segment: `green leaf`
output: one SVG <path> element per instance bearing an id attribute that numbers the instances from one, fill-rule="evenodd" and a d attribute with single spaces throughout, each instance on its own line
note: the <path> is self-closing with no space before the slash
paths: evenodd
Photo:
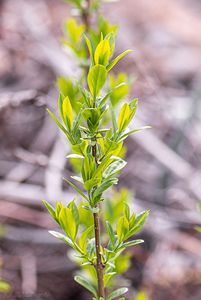
<path id="1" fill-rule="evenodd" d="M 94 237 L 90 239 L 89 239 L 87 244 L 87 248 L 86 250 L 88 257 L 93 258 L 95 255 L 96 248 L 94 247 L 96 247 L 95 244 L 95 239 Z"/>
<path id="2" fill-rule="evenodd" d="M 134 116 L 136 112 L 138 104 L 138 98 L 134 99 L 128 104 L 129 103 L 124 103 L 120 111 L 118 119 L 118 128 L 119 132 L 120 132 L 124 131 Z"/>
<path id="3" fill-rule="evenodd" d="M 109 96 L 116 90 L 121 87 L 125 85 L 125 83 L 123 82 L 121 83 L 116 86 L 105 95 L 103 99 L 102 97 L 102 99 L 99 105 L 100 105 L 101 108 L 105 103 Z"/>
<path id="4" fill-rule="evenodd" d="M 70 39 L 71 43 L 76 46 L 80 42 L 82 35 L 85 30 L 85 26 L 83 24 L 79 25 L 78 24 L 75 19 L 76 18 L 69 18 L 66 24 L 66 28 Z"/>
<path id="5" fill-rule="evenodd" d="M 72 108 L 71 103 L 68 96 L 64 98 L 62 103 L 61 112 L 62 112 L 61 115 L 64 123 L 67 127 L 69 131 L 72 129 L 73 121 L 73 112 Z"/>
<path id="6" fill-rule="evenodd" d="M 121 217 L 118 222 L 117 225 L 117 235 L 120 242 L 122 242 L 124 239 L 129 230 L 129 225 L 128 221 L 125 217 Z"/>
<path id="7" fill-rule="evenodd" d="M 73 242 L 72 242 L 70 238 L 69 238 L 63 234 L 59 232 L 55 231 L 49 231 L 49 233 L 60 240 L 64 241 L 66 243 L 72 247 L 74 248 Z"/>
<path id="8" fill-rule="evenodd" d="M 74 220 L 76 224 L 76 230 L 77 232 L 80 222 L 79 212 L 77 207 L 74 201 L 72 201 L 69 205 L 69 207 L 71 210 Z"/>
<path id="9" fill-rule="evenodd" d="M 85 230 L 83 232 L 80 237 L 78 242 L 81 249 L 85 252 L 86 252 L 87 240 L 90 236 L 94 229 L 94 226 L 92 225 Z"/>
<path id="10" fill-rule="evenodd" d="M 74 280 L 89 291 L 96 297 L 98 297 L 97 292 L 95 288 L 92 284 L 93 283 L 88 282 L 90 281 L 81 276 L 76 276 L 75 275 Z"/>
<path id="11" fill-rule="evenodd" d="M 68 179 L 64 178 L 62 179 L 65 181 L 70 185 L 84 198 L 86 198 L 84 199 L 88 201 L 88 197 L 87 199 L 86 195 L 84 195 L 82 191 L 70 181 Z"/>
<path id="12" fill-rule="evenodd" d="M 111 225 L 108 221 L 106 221 L 107 231 L 109 235 L 110 239 L 110 240 L 111 241 L 113 248 L 116 242 L 116 237 L 113 229 Z"/>
<path id="13" fill-rule="evenodd" d="M 65 232 L 70 238 L 70 239 L 74 241 L 76 236 L 78 227 L 77 227 L 76 223 L 72 210 L 68 207 L 63 207 L 60 212 L 59 215 L 59 222 L 62 228 Z"/>
<path id="14" fill-rule="evenodd" d="M 133 51 L 134 50 L 126 50 L 126 51 L 117 56 L 116 58 L 111 61 L 107 67 L 107 70 L 108 72 L 117 64 L 119 60 L 123 58 L 124 56 Z"/>
<path id="15" fill-rule="evenodd" d="M 111 178 L 107 180 L 104 180 L 102 184 L 97 188 L 93 194 L 93 199 L 96 200 L 97 197 L 101 195 L 103 195 L 101 194 L 114 184 L 117 184 L 118 180 L 117 178 Z M 97 202 L 95 200 L 95 203 L 94 204 Z"/>
<path id="16" fill-rule="evenodd" d="M 95 64 L 94 59 L 93 50 L 91 42 L 87 36 L 85 34 L 85 39 L 89 52 L 92 63 L 93 66 Z"/>
<path id="17" fill-rule="evenodd" d="M 105 67 L 99 64 L 94 66 L 90 69 L 87 80 L 89 88 L 90 91 L 92 95 L 93 95 L 95 99 L 96 97 L 99 93 L 105 82 L 107 77 L 107 71 Z"/>
<path id="18" fill-rule="evenodd" d="M 56 216 L 55 210 L 53 206 L 48 203 L 47 201 L 43 200 L 42 201 L 43 203 L 50 214 L 53 218 L 54 219 L 57 221 Z"/>
<path id="19" fill-rule="evenodd" d="M 112 119 L 113 131 L 114 135 L 116 135 L 116 133 L 118 130 L 118 125 L 117 124 L 115 112 L 113 107 L 112 106 L 111 104 L 110 106 L 110 110 Z"/>
<path id="20" fill-rule="evenodd" d="M 60 122 L 52 112 L 48 109 L 47 110 L 48 112 L 51 117 L 59 127 L 65 134 L 68 138 L 71 143 L 73 144 L 72 138 L 71 137 L 69 133 Z"/>
<path id="21" fill-rule="evenodd" d="M 118 140 L 120 142 L 127 138 L 130 134 L 140 131 L 145 129 L 149 129 L 152 127 L 150 126 L 142 126 L 144 127 L 137 128 L 133 130 L 129 131 L 126 133 L 122 135 L 121 134 Z"/>
<path id="22" fill-rule="evenodd" d="M 128 103 L 124 103 L 120 111 L 118 118 L 118 128 L 119 132 L 124 131 L 127 126 L 129 122 L 131 111 L 131 110 Z"/>
<path id="23" fill-rule="evenodd" d="M 84 184 L 84 188 L 88 191 L 92 189 L 93 187 L 98 185 L 100 183 L 101 179 L 102 178 L 94 178 L 87 180 Z"/>
<path id="24" fill-rule="evenodd" d="M 149 213 L 149 211 L 144 211 L 137 215 L 135 219 L 134 218 L 134 222 L 133 224 L 129 224 L 130 226 L 130 231 L 126 237 L 127 238 L 128 238 L 141 230 L 145 223 L 148 217 Z"/>
<path id="25" fill-rule="evenodd" d="M 139 244 L 144 243 L 144 240 L 140 239 L 136 240 L 133 240 L 125 243 L 124 242 L 122 246 L 117 249 L 120 249 L 123 248 L 121 249 L 126 248 L 132 246 L 134 246 Z"/>
<path id="26" fill-rule="evenodd" d="M 109 40 L 105 39 L 101 41 L 100 42 L 96 48 L 96 49 L 94 54 L 95 64 L 105 65 L 103 66 L 107 65 L 108 62 L 111 54 L 110 45 Z"/>
<path id="27" fill-rule="evenodd" d="M 57 221 L 59 224 L 59 214 L 62 208 L 63 208 L 63 204 L 61 202 L 57 201 L 56 203 L 56 207 L 55 212 Z"/>
<path id="28" fill-rule="evenodd" d="M 130 209 L 127 203 L 124 203 L 124 212 L 125 216 L 127 219 L 128 221 L 130 218 Z"/>
<path id="29" fill-rule="evenodd" d="M 107 300 L 111 300 L 116 298 L 128 292 L 128 289 L 126 288 L 120 288 L 116 290 L 111 293 L 107 298 Z"/>
<path id="30" fill-rule="evenodd" d="M 77 176 L 71 176 L 71 178 L 77 181 L 82 184 L 84 184 L 83 179 L 81 177 Z"/>
<path id="31" fill-rule="evenodd" d="M 110 157 L 115 159 L 116 160 L 112 162 L 106 169 L 103 173 L 103 177 L 106 178 L 118 172 L 123 168 L 124 168 L 127 163 L 127 162 L 122 159 L 118 157 Z"/>

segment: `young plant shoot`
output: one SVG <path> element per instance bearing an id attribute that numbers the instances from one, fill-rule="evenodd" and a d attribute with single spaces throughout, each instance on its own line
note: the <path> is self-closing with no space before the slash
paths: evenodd
<path id="1" fill-rule="evenodd" d="M 73 200 L 65 207 L 61 202 L 57 202 L 55 208 L 44 200 L 44 204 L 52 217 L 58 224 L 63 232 L 49 231 L 52 235 L 61 240 L 73 249 L 74 259 L 81 265 L 82 273 L 75 276 L 75 281 L 87 289 L 92 295 L 92 299 L 102 300 L 125 299 L 121 297 L 128 291 L 124 287 L 115 289 L 115 276 L 122 272 L 118 270 L 118 261 L 121 256 L 127 266 L 126 256 L 122 252 L 127 248 L 142 243 L 142 239 L 134 239 L 133 236 L 141 230 L 148 216 L 148 211 L 137 214 L 131 212 L 127 202 L 120 192 L 110 199 L 106 196 L 109 189 L 118 183 L 118 177 L 127 162 L 123 159 L 125 139 L 131 134 L 142 129 L 129 129 L 129 125 L 135 116 L 139 100 L 135 98 L 128 102 L 120 103 L 128 92 L 129 88 L 126 74 L 121 74 L 116 77 L 111 73 L 117 62 L 132 51 L 128 50 L 114 57 L 116 26 L 110 24 L 100 16 L 96 30 L 91 28 L 88 13 L 90 6 L 82 7 L 83 0 L 72 1 L 81 12 L 83 23 L 79 25 L 74 19 L 70 19 L 67 23 L 68 41 L 63 42 L 72 48 L 83 67 L 83 75 L 77 82 L 73 82 L 69 79 L 59 77 L 58 84 L 60 91 L 58 102 L 59 119 L 49 109 L 48 111 L 71 145 L 72 153 L 66 157 L 73 163 L 78 174 L 70 178 L 64 178 L 65 182 L 71 186 L 82 200 L 81 205 Z M 115 199 L 118 199 L 121 209 L 117 211 Z M 98 6 L 98 1 L 92 1 L 94 11 Z M 122 271 L 126 270 L 126 266 Z"/>

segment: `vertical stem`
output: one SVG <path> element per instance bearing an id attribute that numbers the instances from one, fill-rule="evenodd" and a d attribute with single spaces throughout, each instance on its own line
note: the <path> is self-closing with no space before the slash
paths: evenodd
<path id="1" fill-rule="evenodd" d="M 93 214 L 94 218 L 94 222 L 95 236 L 96 254 L 97 258 L 96 269 L 98 281 L 98 291 L 99 297 L 101 297 L 105 298 L 104 280 L 103 276 L 104 276 L 103 264 L 102 263 L 101 257 L 100 240 L 100 226 L 99 213 L 95 213 Z"/>
<path id="2" fill-rule="evenodd" d="M 96 258 L 97 256 L 96 264 L 96 268 L 98 283 L 98 293 L 99 297 L 101 297 L 105 298 L 104 278 L 104 267 L 102 263 L 101 254 L 101 250 L 100 231 L 100 221 L 99 212 L 93 214 L 94 220 L 95 241 L 96 251 Z M 92 146 L 92 153 L 97 163 L 96 149 L 96 144 Z"/>
<path id="3" fill-rule="evenodd" d="M 93 214 L 94 222 L 95 239 L 96 255 L 97 258 L 96 263 L 96 268 L 98 283 L 98 296 L 101 297 L 105 298 L 104 278 L 104 268 L 102 263 L 101 254 L 101 250 L 100 231 L 100 219 L 99 214 L 98 212 Z M 91 0 L 86 0 L 86 7 L 83 9 L 82 14 L 82 20 L 86 27 L 86 32 L 88 32 L 90 28 L 90 5 Z M 97 165 L 97 162 L 96 144 L 92 146 L 92 154 L 95 159 Z"/>

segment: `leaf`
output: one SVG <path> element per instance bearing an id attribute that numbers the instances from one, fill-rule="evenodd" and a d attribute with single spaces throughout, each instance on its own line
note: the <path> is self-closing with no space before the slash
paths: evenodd
<path id="1" fill-rule="evenodd" d="M 83 179 L 81 177 L 77 176 L 71 176 L 71 178 L 77 181 L 82 184 L 84 184 Z"/>
<path id="2" fill-rule="evenodd" d="M 65 232 L 70 238 L 70 239 L 74 241 L 77 233 L 77 227 L 75 219 L 71 209 L 68 207 L 63 207 L 60 212 L 59 215 L 59 222 L 62 228 Z"/>
<path id="3" fill-rule="evenodd" d="M 101 179 L 102 178 L 94 178 L 87 180 L 84 184 L 84 188 L 88 191 L 92 189 L 93 187 L 98 185 L 100 183 Z"/>
<path id="4" fill-rule="evenodd" d="M 79 25 L 78 24 L 75 19 L 76 18 L 69 18 L 66 24 L 66 28 L 68 32 L 71 42 L 75 45 L 79 43 L 83 33 L 85 29 L 85 26 L 83 24 Z"/>
<path id="5" fill-rule="evenodd" d="M 86 198 L 84 199 L 88 201 L 88 199 L 79 188 L 72 183 L 72 182 L 65 178 L 62 179 L 65 181 L 70 185 L 84 198 Z"/>
<path id="6" fill-rule="evenodd" d="M 96 248 L 95 243 L 95 238 L 92 238 L 88 240 L 87 247 L 86 251 L 88 256 L 92 258 L 95 256 L 95 248 L 96 250 L 95 246 Z"/>
<path id="7" fill-rule="evenodd" d="M 124 238 L 126 235 L 129 229 L 129 224 L 127 219 L 123 217 L 121 217 L 118 222 L 117 225 L 117 235 L 120 242 L 121 242 L 125 239 Z"/>
<path id="8" fill-rule="evenodd" d="M 95 64 L 105 65 L 103 66 L 107 65 L 108 62 L 111 54 L 110 45 L 109 40 L 105 39 L 101 41 L 100 42 L 96 48 L 96 49 L 94 54 Z"/>
<path id="9" fill-rule="evenodd" d="M 126 166 L 127 162 L 122 159 L 118 157 L 116 157 L 114 162 L 111 163 L 106 169 L 103 173 L 103 177 L 106 178 L 116 173 Z M 113 158 L 112 156 L 111 158 Z"/>
<path id="10" fill-rule="evenodd" d="M 76 224 L 77 229 L 76 227 L 77 231 L 80 223 L 80 221 L 79 212 L 77 207 L 74 201 L 72 201 L 69 205 L 70 208 L 74 219 Z"/>
<path id="11" fill-rule="evenodd" d="M 127 219 L 128 221 L 130 218 L 130 209 L 127 203 L 124 203 L 124 212 L 125 216 Z"/>
<path id="12" fill-rule="evenodd" d="M 83 232 L 80 237 L 78 242 L 81 249 L 85 252 L 86 252 L 87 239 L 90 237 L 91 232 L 93 232 L 94 228 L 94 226 L 92 225 L 85 230 Z"/>
<path id="13" fill-rule="evenodd" d="M 59 223 L 59 214 L 62 208 L 63 208 L 63 204 L 61 202 L 57 201 L 56 204 L 56 212 L 55 210 L 57 222 Z"/>
<path id="14" fill-rule="evenodd" d="M 129 131 L 126 133 L 120 136 L 118 140 L 119 142 L 124 140 L 126 138 L 131 134 L 145 129 L 149 129 L 152 127 L 150 126 L 142 126 L 144 127 L 137 128 L 133 130 Z"/>
<path id="15" fill-rule="evenodd" d="M 128 292 L 128 289 L 126 288 L 120 288 L 116 290 L 111 293 L 107 298 L 107 300 L 111 300 L 116 298 Z"/>
<path id="16" fill-rule="evenodd" d="M 126 127 L 129 121 L 130 116 L 131 112 L 131 110 L 128 103 L 124 103 L 120 111 L 118 118 L 118 128 L 119 132 L 123 131 Z"/>
<path id="17" fill-rule="evenodd" d="M 110 105 L 110 109 L 112 120 L 113 130 L 114 136 L 118 130 L 118 125 L 117 124 L 115 112 L 113 107 L 111 106 L 113 105 Z"/>
<path id="18" fill-rule="evenodd" d="M 47 110 L 48 112 L 51 117 L 56 123 L 59 127 L 65 134 L 68 138 L 71 143 L 72 143 L 72 140 L 70 135 L 69 134 L 69 133 L 60 122 L 52 112 L 48 109 Z"/>
<path id="19" fill-rule="evenodd" d="M 149 211 L 144 211 L 137 215 L 135 219 L 134 220 L 134 224 L 131 224 L 132 227 L 130 228 L 130 232 L 128 233 L 127 238 L 128 238 L 136 233 L 141 230 L 145 223 L 148 217 L 149 213 Z"/>
<path id="20" fill-rule="evenodd" d="M 105 95 L 103 99 L 102 97 L 102 99 L 99 105 L 100 105 L 101 108 L 105 103 L 109 96 L 117 89 L 125 85 L 127 85 L 123 82 L 121 83 L 116 86 Z"/>
<path id="21" fill-rule="evenodd" d="M 94 59 L 93 50 L 91 42 L 87 36 L 85 34 L 85 39 L 89 52 L 92 63 L 93 66 L 95 64 Z"/>
<path id="22" fill-rule="evenodd" d="M 74 280 L 82 286 L 86 288 L 89 291 L 96 297 L 98 297 L 97 294 L 97 292 L 95 288 L 92 284 L 93 283 L 88 282 L 90 281 L 81 276 L 76 276 L 75 275 Z"/>
<path id="23" fill-rule="evenodd" d="M 69 238 L 63 234 L 56 231 L 48 231 L 49 233 L 60 240 L 64 241 L 66 243 L 72 247 L 74 248 L 74 246 L 70 238 Z"/>
<path id="24" fill-rule="evenodd" d="M 132 246 L 138 245 L 139 244 L 144 243 L 144 240 L 140 239 L 136 240 L 133 240 L 125 243 L 124 242 L 122 246 L 117 249 L 126 248 Z"/>
<path id="25" fill-rule="evenodd" d="M 118 180 L 117 178 L 111 178 L 109 179 L 104 181 L 95 191 L 93 195 L 93 199 L 95 199 L 100 195 L 106 190 L 114 184 L 117 184 Z"/>
<path id="26" fill-rule="evenodd" d="M 43 200 L 42 201 L 43 203 L 50 214 L 53 218 L 54 219 L 57 221 L 56 216 L 55 210 L 53 206 L 48 203 L 47 201 Z"/>
<path id="27" fill-rule="evenodd" d="M 110 239 L 110 240 L 111 241 L 113 248 L 116 242 L 116 237 L 113 229 L 111 225 L 108 221 L 106 221 L 107 231 L 109 235 Z"/>
<path id="28" fill-rule="evenodd" d="M 118 62 L 118 61 L 124 57 L 124 56 L 133 51 L 134 50 L 127 50 L 125 51 L 119 55 L 114 59 L 111 61 L 107 67 L 107 71 L 109 72 Z"/>
<path id="29" fill-rule="evenodd" d="M 62 112 L 61 114 L 63 121 L 67 127 L 69 131 L 72 129 L 73 121 L 73 112 L 72 108 L 71 103 L 68 96 L 64 98 L 62 104 L 61 112 Z"/>
<path id="30" fill-rule="evenodd" d="M 128 104 L 129 103 L 124 103 L 120 111 L 118 119 L 118 128 L 119 132 L 120 132 L 124 131 L 134 116 L 136 112 L 138 104 L 138 98 L 134 99 Z"/>
<path id="31" fill-rule="evenodd" d="M 107 71 L 105 67 L 99 64 L 94 66 L 90 69 L 87 79 L 89 89 L 91 93 L 94 97 L 95 99 L 97 95 L 98 95 L 106 80 L 107 76 Z"/>

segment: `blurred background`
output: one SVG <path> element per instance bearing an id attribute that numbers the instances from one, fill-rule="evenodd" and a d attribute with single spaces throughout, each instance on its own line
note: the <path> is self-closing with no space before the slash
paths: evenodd
<path id="1" fill-rule="evenodd" d="M 201 235 L 195 231 L 194 227 L 201 224 L 201 218 L 196 207 L 201 198 L 201 25 L 201 2 L 197 0 L 123 0 L 112 3 L 103 3 L 104 16 L 113 23 L 117 23 L 120 29 L 117 39 L 117 53 L 128 48 L 135 49 L 115 70 L 128 72 L 135 78 L 132 88 L 132 97 L 139 97 L 140 101 L 136 124 L 151 125 L 152 129 L 132 136 L 127 142 L 127 154 L 128 164 L 120 178 L 120 187 L 128 187 L 133 193 L 132 203 L 135 210 L 151 209 L 150 217 L 140 236 L 145 239 L 145 243 L 132 249 L 132 265 L 123 277 L 130 282 L 134 292 L 141 289 L 145 290 L 150 300 L 168 300 L 174 297 L 178 300 L 201 300 Z M 59 300 L 75 299 L 85 300 L 89 297 L 73 280 L 72 274 L 77 268 L 66 256 L 66 246 L 49 235 L 47 229 L 57 228 L 42 205 L 42 198 L 54 202 L 62 199 L 67 202 L 73 191 L 63 184 L 62 177 L 71 175 L 71 168 L 65 159 L 69 149 L 55 125 L 46 112 L 46 106 L 56 109 L 58 92 L 55 83 L 57 75 L 69 75 L 76 78 L 77 67 L 69 54 L 64 52 L 60 44 L 63 23 L 71 12 L 69 6 L 58 0 L 0 0 L 0 276 L 10 284 L 11 289 L 8 294 L 0 294 L 0 299 L 50 299 Z"/>

